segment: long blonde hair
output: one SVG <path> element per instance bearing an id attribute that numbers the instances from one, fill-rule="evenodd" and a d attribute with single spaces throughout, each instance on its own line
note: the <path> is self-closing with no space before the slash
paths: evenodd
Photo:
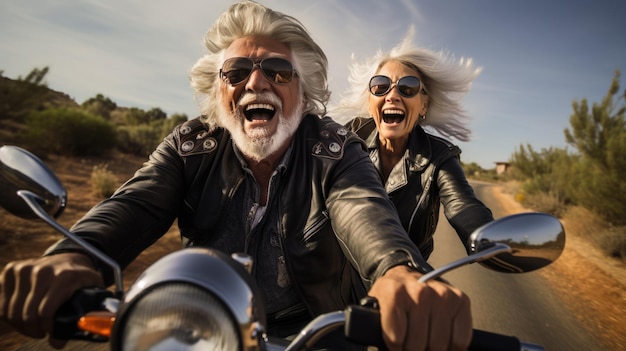
<path id="1" fill-rule="evenodd" d="M 387 53 L 380 51 L 363 63 L 358 63 L 353 56 L 349 77 L 350 87 L 338 105 L 331 108 L 331 115 L 344 117 L 368 116 L 369 79 L 379 71 L 384 64 L 390 61 L 396 61 L 418 70 L 428 94 L 429 105 L 425 120 L 421 120 L 420 125 L 432 127 L 444 136 L 467 142 L 470 138 L 471 132 L 467 125 L 469 121 L 469 117 L 461 102 L 465 94 L 470 90 L 472 82 L 480 73 L 482 68 L 474 66 L 472 59 L 462 58 L 457 61 L 451 56 L 441 51 L 435 52 L 425 48 L 418 47 L 413 44 L 414 29 L 411 27 L 404 39 Z"/>

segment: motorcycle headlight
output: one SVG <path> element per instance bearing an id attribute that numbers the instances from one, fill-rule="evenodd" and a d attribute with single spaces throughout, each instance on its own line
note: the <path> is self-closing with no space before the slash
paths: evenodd
<path id="1" fill-rule="evenodd" d="M 241 350 L 239 335 L 230 313 L 222 303 L 208 292 L 195 286 L 183 283 L 184 284 L 169 284 L 156 287 L 147 294 L 139 298 L 128 311 L 124 329 L 121 338 L 124 349 L 133 350 L 150 350 L 155 351 L 164 350 Z"/>
<path id="2" fill-rule="evenodd" d="M 111 335 L 111 350 L 159 351 L 164 350 L 260 350 L 264 342 L 265 312 L 263 306 L 258 299 L 261 296 L 255 283 L 243 265 L 221 252 L 203 248 L 188 248 L 168 255 L 159 260 L 147 269 L 127 291 Z"/>

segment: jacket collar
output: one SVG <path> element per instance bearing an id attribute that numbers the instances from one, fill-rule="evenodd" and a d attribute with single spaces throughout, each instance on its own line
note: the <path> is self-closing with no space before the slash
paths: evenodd
<path id="1" fill-rule="evenodd" d="M 403 158 L 407 163 L 409 171 L 421 171 L 429 164 L 432 158 L 432 147 L 428 136 L 421 126 L 416 125 L 410 134 L 408 142 L 407 149 Z M 375 150 L 376 157 L 378 157 L 378 152 L 379 144 L 378 140 L 379 134 L 375 128 L 365 141 L 371 156 Z M 375 163 L 378 167 L 378 162 Z"/>

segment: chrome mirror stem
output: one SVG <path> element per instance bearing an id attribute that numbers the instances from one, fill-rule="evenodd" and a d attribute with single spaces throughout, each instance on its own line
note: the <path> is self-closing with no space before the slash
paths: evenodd
<path id="1" fill-rule="evenodd" d="M 98 250 L 88 242 L 66 229 L 55 221 L 50 215 L 44 211 L 38 203 L 39 197 L 32 192 L 25 190 L 20 190 L 17 193 L 28 205 L 37 216 L 65 236 L 79 245 L 91 254 L 113 269 L 116 289 L 115 294 L 116 297 L 122 297 L 124 292 L 123 287 L 122 271 L 118 263 Z"/>
<path id="2" fill-rule="evenodd" d="M 462 258 L 446 265 L 436 269 L 422 276 L 418 281 L 424 283 L 437 278 L 446 273 L 461 266 L 466 265 L 472 263 L 479 262 L 490 258 L 501 253 L 509 252 L 512 250 L 508 245 L 500 243 L 495 243 L 492 247 L 482 250 L 478 252 Z"/>

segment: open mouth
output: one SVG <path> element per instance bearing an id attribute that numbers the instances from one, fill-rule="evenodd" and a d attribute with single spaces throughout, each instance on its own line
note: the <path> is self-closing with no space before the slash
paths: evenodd
<path id="1" fill-rule="evenodd" d="M 394 109 L 392 110 L 384 110 L 382 114 L 382 118 L 385 123 L 399 123 L 403 121 L 405 117 L 405 113 L 403 111 Z"/>
<path id="2" fill-rule="evenodd" d="M 254 103 L 246 106 L 244 113 L 245 116 L 248 121 L 269 121 L 274 117 L 275 113 L 275 109 L 272 105 L 263 103 Z"/>

